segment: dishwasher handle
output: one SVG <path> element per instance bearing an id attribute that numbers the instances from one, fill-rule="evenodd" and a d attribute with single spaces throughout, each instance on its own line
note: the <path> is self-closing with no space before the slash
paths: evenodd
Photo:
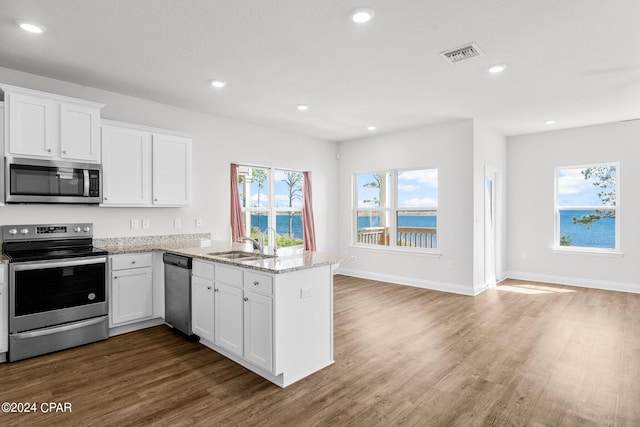
<path id="1" fill-rule="evenodd" d="M 184 256 L 167 253 L 163 253 L 163 261 L 165 265 L 170 265 L 185 269 L 192 270 L 192 258 Z"/>

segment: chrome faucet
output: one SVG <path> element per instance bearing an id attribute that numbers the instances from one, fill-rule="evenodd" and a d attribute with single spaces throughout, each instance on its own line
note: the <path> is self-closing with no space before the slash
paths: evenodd
<path id="1" fill-rule="evenodd" d="M 255 250 L 259 250 L 257 251 L 262 252 L 262 248 L 260 244 L 257 240 L 247 236 L 242 236 L 237 239 L 237 242 L 249 241 L 252 243 L 254 251 Z"/>
<path id="2" fill-rule="evenodd" d="M 277 255 L 278 246 L 277 245 L 277 235 L 276 230 L 272 227 L 266 227 L 268 228 L 264 231 L 267 237 L 268 243 L 268 247 L 273 247 L 273 255 Z M 273 231 L 273 240 L 270 240 L 269 235 L 269 230 Z"/>

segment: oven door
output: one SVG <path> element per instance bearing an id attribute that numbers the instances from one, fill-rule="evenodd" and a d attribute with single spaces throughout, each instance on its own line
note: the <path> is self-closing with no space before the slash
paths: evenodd
<path id="1" fill-rule="evenodd" d="M 9 263 L 9 325 L 10 333 L 21 332 L 106 315 L 108 311 L 106 296 L 107 270 L 107 257 L 87 257 L 58 260 Z"/>

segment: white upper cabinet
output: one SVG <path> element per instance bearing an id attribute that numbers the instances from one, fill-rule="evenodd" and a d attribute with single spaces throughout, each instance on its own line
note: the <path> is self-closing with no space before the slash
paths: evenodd
<path id="1" fill-rule="evenodd" d="M 2 85 L 5 98 L 5 155 L 36 158 L 59 159 L 96 163 L 100 162 L 99 124 L 101 104 L 20 88 Z"/>
<path id="2" fill-rule="evenodd" d="M 191 204 L 191 139 L 182 137 L 163 134 L 153 134 L 153 204 L 161 206 L 183 206 Z"/>
<path id="3" fill-rule="evenodd" d="M 61 158 L 73 160 L 84 160 L 96 162 L 100 161 L 100 112 L 98 109 L 81 105 L 64 103 L 60 105 L 60 144 L 61 150 L 60 154 Z"/>
<path id="4" fill-rule="evenodd" d="M 191 151 L 192 139 L 187 134 L 173 133 L 159 129 L 111 121 L 103 119 L 102 124 L 103 195 L 103 205 L 114 206 L 186 206 L 191 204 Z"/>
<path id="5" fill-rule="evenodd" d="M 143 131 L 110 125 L 102 125 L 102 132 L 103 194 L 103 205 L 135 206 L 148 205 L 151 200 L 151 133 Z"/>

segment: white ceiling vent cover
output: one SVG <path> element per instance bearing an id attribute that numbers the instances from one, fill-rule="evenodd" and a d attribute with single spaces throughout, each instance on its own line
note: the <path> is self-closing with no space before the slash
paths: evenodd
<path id="1" fill-rule="evenodd" d="M 483 53 L 475 43 L 471 43 L 466 45 L 445 51 L 440 53 L 441 56 L 450 63 L 455 63 L 475 57 L 483 55 Z"/>

